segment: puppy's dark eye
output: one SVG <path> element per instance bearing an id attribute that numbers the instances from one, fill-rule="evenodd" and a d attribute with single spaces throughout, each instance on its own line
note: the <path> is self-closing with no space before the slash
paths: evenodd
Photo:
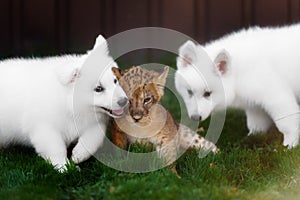
<path id="1" fill-rule="evenodd" d="M 117 79 L 114 79 L 114 84 L 118 83 L 117 82 Z"/>
<path id="2" fill-rule="evenodd" d="M 188 93 L 190 97 L 194 95 L 192 94 L 194 94 L 192 90 L 187 90 Z"/>
<path id="3" fill-rule="evenodd" d="M 203 95 L 205 98 L 206 98 L 210 97 L 212 92 L 210 91 L 205 91 Z"/>
<path id="4" fill-rule="evenodd" d="M 105 91 L 104 90 L 104 88 L 103 87 L 99 85 L 100 86 L 98 86 L 93 90 L 98 93 Z"/>
<path id="5" fill-rule="evenodd" d="M 148 97 L 144 99 L 144 104 L 149 104 L 152 100 L 152 98 L 150 97 Z"/>

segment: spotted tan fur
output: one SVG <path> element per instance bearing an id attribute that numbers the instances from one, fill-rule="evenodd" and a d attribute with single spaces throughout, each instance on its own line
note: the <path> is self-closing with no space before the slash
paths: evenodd
<path id="1" fill-rule="evenodd" d="M 128 96 L 130 103 L 127 114 L 122 118 L 112 120 L 111 131 L 112 141 L 114 143 L 122 148 L 127 148 L 127 143 L 142 142 L 148 142 L 155 145 L 159 156 L 165 159 L 168 164 L 172 164 L 177 158 L 179 147 L 186 149 L 191 147 L 211 151 L 215 153 L 218 152 L 218 148 L 211 142 L 207 140 L 186 126 L 181 124 L 177 125 L 169 112 L 160 104 L 160 100 L 164 93 L 164 89 L 169 68 L 165 67 L 162 73 L 148 70 L 139 66 L 125 70 L 121 70 L 117 68 L 112 68 L 120 84 Z"/>

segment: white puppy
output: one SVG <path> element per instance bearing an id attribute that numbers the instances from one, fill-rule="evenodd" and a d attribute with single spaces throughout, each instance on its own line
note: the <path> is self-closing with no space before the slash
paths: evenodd
<path id="1" fill-rule="evenodd" d="M 175 81 L 176 87 L 184 100 L 190 117 L 195 120 L 204 120 L 209 116 L 212 111 L 229 107 L 233 107 L 242 109 L 246 111 L 247 121 L 247 125 L 251 134 L 259 132 L 266 132 L 273 123 L 284 135 L 284 139 L 283 144 L 291 148 L 297 146 L 299 141 L 299 127 L 300 117 L 299 113 L 300 91 L 300 24 L 278 28 L 253 28 L 228 35 L 204 46 L 196 45 L 190 41 L 187 42 L 180 47 L 177 62 L 178 71 L 176 73 Z M 222 87 L 217 83 L 222 81 Z"/>
<path id="2" fill-rule="evenodd" d="M 0 147 L 4 147 L 12 144 L 20 144 L 33 146 L 38 154 L 45 159 L 50 161 L 58 170 L 63 171 L 66 169 L 67 157 L 67 148 L 70 143 L 78 139 L 78 142 L 74 148 L 72 154 L 72 159 L 76 163 L 82 162 L 90 157 L 99 147 L 102 143 L 105 136 L 106 125 L 108 115 L 112 117 L 120 117 L 123 113 L 123 108 L 127 103 L 127 97 L 114 76 L 111 68 L 117 66 L 113 60 L 109 55 L 106 40 L 100 35 L 97 39 L 94 49 L 84 55 L 71 55 L 41 59 L 11 59 L 0 62 Z M 89 100 L 81 101 L 80 106 L 74 105 L 78 102 L 75 92 L 80 93 L 77 96 L 88 95 L 93 99 Z M 81 79 L 86 79 L 85 84 L 77 84 Z M 90 116 L 95 116 L 95 111 L 99 121 L 95 120 Z M 84 90 L 79 88 L 83 86 Z"/>

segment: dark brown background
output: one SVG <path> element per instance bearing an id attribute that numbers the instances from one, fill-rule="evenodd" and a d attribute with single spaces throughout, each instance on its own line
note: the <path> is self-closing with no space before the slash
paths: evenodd
<path id="1" fill-rule="evenodd" d="M 83 52 L 92 47 L 95 37 L 100 33 L 107 37 L 128 29 L 147 26 L 156 26 L 174 29 L 184 33 L 188 35 L 202 43 L 220 36 L 226 33 L 245 27 L 256 25 L 264 26 L 269 25 L 279 25 L 288 24 L 300 21 L 300 0 L 0 0 L 0 11 L 1 15 L 0 20 L 1 27 L 0 36 L 0 57 L 6 57 L 28 55 L 43 55 L 76 52 Z"/>

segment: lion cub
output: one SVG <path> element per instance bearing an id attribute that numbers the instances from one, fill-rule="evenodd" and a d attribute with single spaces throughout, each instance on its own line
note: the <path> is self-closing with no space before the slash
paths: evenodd
<path id="1" fill-rule="evenodd" d="M 177 159 L 178 147 L 185 148 L 194 147 L 200 149 L 213 151 L 214 153 L 218 152 L 218 148 L 213 143 L 208 141 L 189 128 L 181 124 L 178 125 L 173 119 L 170 113 L 160 104 L 160 100 L 164 93 L 164 89 L 169 69 L 168 65 L 165 67 L 162 73 L 148 70 L 139 66 L 134 66 L 128 69 L 124 70 L 116 68 L 112 69 L 129 99 L 130 104 L 129 105 L 128 111 L 124 117 L 112 120 L 111 125 L 111 132 L 112 142 L 118 146 L 125 149 L 128 143 L 140 142 L 151 143 L 155 146 L 159 157 L 163 158 L 168 165 L 173 163 Z"/>

